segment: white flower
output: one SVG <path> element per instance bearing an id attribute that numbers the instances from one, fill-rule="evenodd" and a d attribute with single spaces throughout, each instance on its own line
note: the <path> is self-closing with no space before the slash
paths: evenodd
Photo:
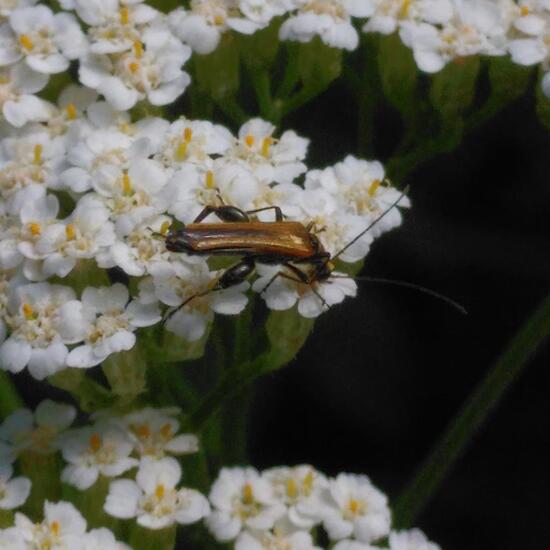
<path id="1" fill-rule="evenodd" d="M 351 16 L 358 17 L 366 17 L 372 13 L 372 6 L 370 2 L 363 0 L 302 0 L 298 13 L 285 21 L 281 27 L 279 35 L 282 40 L 288 39 L 303 42 L 309 42 L 315 35 L 319 35 L 324 43 L 332 47 L 353 50 L 358 46 L 359 37 L 351 22 Z"/>
<path id="2" fill-rule="evenodd" d="M 362 29 L 366 32 L 377 32 L 388 35 L 396 31 L 401 24 L 408 21 L 419 22 L 425 22 L 433 24 L 443 24 L 447 22 L 452 18 L 454 11 L 454 7 L 451 0 L 368 0 L 373 6 L 373 12 L 368 21 Z"/>
<path id="3" fill-rule="evenodd" d="M 299 531 L 288 534 L 279 533 L 275 531 L 274 533 L 262 531 L 253 532 L 249 531 L 245 531 L 240 534 L 235 543 L 235 550 L 277 550 L 281 549 L 288 550 L 321 550 L 321 548 L 314 545 L 313 539 L 310 533 L 303 531 Z"/>
<path id="4" fill-rule="evenodd" d="M 391 550 L 441 550 L 439 545 L 436 544 L 429 541 L 423 532 L 418 529 L 414 529 L 407 531 L 391 532 L 389 540 Z"/>
<path id="5" fill-rule="evenodd" d="M 477 55 L 505 55 L 508 42 L 506 34 L 509 26 L 509 22 L 506 12 L 499 6 L 499 2 L 495 2 L 487 0 L 454 0 L 454 16 L 440 28 L 427 23 L 406 22 L 402 23 L 400 34 L 401 38 L 406 45 L 412 48 L 415 61 L 421 70 L 427 72 L 436 72 L 442 69 L 446 63 L 455 58 Z"/>
<path id="6" fill-rule="evenodd" d="M 83 539 L 83 545 L 82 550 L 131 550 L 130 547 L 117 541 L 114 535 L 109 529 L 103 528 L 98 528 L 86 533 Z"/>
<path id="7" fill-rule="evenodd" d="M 32 94 L 42 90 L 46 85 L 49 78 L 45 75 L 32 70 L 25 64 L 21 62 L 0 69 L 0 109 L 7 122 L 15 127 L 20 128 L 30 121 L 39 121 L 48 120 L 48 103 Z"/>
<path id="8" fill-rule="evenodd" d="M 72 367 L 87 368 L 94 366 L 100 363 L 113 353 L 130 349 L 134 346 L 136 338 L 133 333 L 138 327 L 149 326 L 158 322 L 161 318 L 156 304 L 144 305 L 134 301 L 129 302 L 129 296 L 128 289 L 119 282 L 110 287 L 93 288 L 89 287 L 84 290 L 82 296 L 82 315 L 86 322 L 86 332 L 83 338 L 84 344 L 73 349 L 67 357 L 67 365 Z"/>
<path id="9" fill-rule="evenodd" d="M 277 266 L 258 265 L 257 269 L 260 276 L 254 282 L 252 287 L 255 292 L 260 292 L 268 307 L 273 310 L 288 310 L 298 302 L 298 312 L 305 318 L 315 318 L 332 306 L 342 302 L 346 296 L 355 296 L 358 289 L 354 280 L 339 272 L 333 272 L 333 276 L 324 281 L 314 281 L 310 284 L 297 281 L 295 273 L 284 266 Z M 278 275 L 283 272 L 286 276 Z M 302 270 L 302 266 L 296 267 Z"/>
<path id="10" fill-rule="evenodd" d="M 0 0 L 0 21 L 8 17 L 16 9 L 23 7 L 31 6 L 37 3 L 38 0 Z"/>
<path id="11" fill-rule="evenodd" d="M 13 469 L 10 465 L 4 464 L 0 464 L 0 510 L 11 510 L 24 504 L 30 493 L 31 487 L 31 483 L 29 479 L 25 477 L 12 478 L 13 473 Z"/>
<path id="12" fill-rule="evenodd" d="M 339 540 L 354 535 L 357 540 L 368 543 L 379 539 L 389 534 L 391 517 L 386 496 L 373 486 L 368 477 L 362 475 L 344 474 L 339 474 L 337 478 L 329 481 L 329 487 L 324 495 L 326 504 L 323 523 L 331 540 Z"/>
<path id="13" fill-rule="evenodd" d="M 200 166 L 209 162 L 214 155 L 223 155 L 231 146 L 234 139 L 231 133 L 224 126 L 213 124 L 208 121 L 197 121 L 180 118 L 171 124 L 169 130 L 163 133 L 161 144 L 155 158 L 160 161 L 167 167 L 171 167 L 176 169 L 186 163 L 192 163 Z"/>
<path id="14" fill-rule="evenodd" d="M 12 527 L 4 530 L 0 530 L 0 550 L 27 550 L 26 542 L 22 531 L 16 527 Z"/>
<path id="15" fill-rule="evenodd" d="M 44 400 L 37 407 L 34 413 L 28 409 L 20 409 L 11 414 L 0 427 L 0 445 L 4 443 L 4 449 L 0 453 L 0 458 L 12 461 L 21 453 L 28 450 L 37 453 L 53 453 L 60 447 L 60 438 L 65 430 L 71 425 L 76 416 L 76 409 L 70 405 L 59 403 L 49 400 Z"/>
<path id="16" fill-rule="evenodd" d="M 190 81 L 189 75 L 181 70 L 181 66 L 188 60 L 192 50 L 174 37 L 163 22 L 160 21 L 146 29 L 130 51 L 123 53 L 116 59 L 112 59 L 107 56 L 91 55 L 84 57 L 81 61 L 79 76 L 82 83 L 104 95 L 107 101 L 117 110 L 127 110 L 134 106 L 138 101 L 146 98 L 152 105 L 165 105 L 171 103 L 182 94 Z"/>
<path id="17" fill-rule="evenodd" d="M 108 477 L 117 477 L 137 465 L 138 461 L 130 456 L 133 450 L 133 441 L 125 431 L 113 423 L 105 422 L 93 426 L 69 431 L 63 438 L 61 449 L 64 460 L 68 463 L 61 475 L 61 480 L 81 490 L 87 489 L 95 483 L 100 475 Z"/>
<path id="18" fill-rule="evenodd" d="M 71 503 L 62 501 L 55 503 L 44 501 L 44 520 L 37 524 L 21 513 L 15 513 L 15 525 L 21 532 L 27 544 L 26 548 L 46 549 L 79 548 L 83 537 L 86 531 L 86 521 L 80 513 Z"/>
<path id="19" fill-rule="evenodd" d="M 303 465 L 292 467 L 279 467 L 270 469 L 263 472 L 263 477 L 269 481 L 274 489 L 275 495 L 287 508 L 287 517 L 291 524 L 299 529 L 310 529 L 317 523 L 321 521 L 320 499 L 321 493 L 328 483 L 325 476 L 315 470 L 311 466 Z"/>
<path id="20" fill-rule="evenodd" d="M 18 136 L 6 138 L 0 142 L 0 195 L 2 199 L 10 201 L 12 199 L 17 200 L 17 194 L 23 189 L 33 184 L 46 189 L 50 188 L 54 189 L 60 186 L 58 177 L 63 168 L 65 150 L 62 142 L 52 140 L 46 131 L 40 130 Z M 17 210 L 13 208 L 10 203 L 10 209 Z"/>
<path id="21" fill-rule="evenodd" d="M 369 544 L 354 540 L 349 539 L 345 539 L 338 542 L 333 548 L 333 550 L 377 550 L 381 547 L 376 546 L 372 546 Z"/>
<path id="22" fill-rule="evenodd" d="M 159 460 L 169 453 L 177 455 L 195 453 L 200 449 L 197 437 L 192 434 L 178 434 L 179 422 L 174 418 L 163 411 L 150 408 L 146 408 L 126 415 L 123 420 L 125 424 L 135 438 L 135 448 L 140 458 L 149 457 Z"/>
<path id="23" fill-rule="evenodd" d="M 216 539 L 221 542 L 232 540 L 238 536 L 242 529 L 270 530 L 276 521 L 284 515 L 286 509 L 276 498 L 271 484 L 265 479 L 253 468 L 223 468 L 211 489 L 209 499 L 214 509 L 206 520 L 207 526 Z"/>
<path id="24" fill-rule="evenodd" d="M 175 35 L 199 54 L 208 54 L 215 50 L 219 43 L 222 34 L 228 30 L 233 29 L 240 33 L 251 34 L 260 28 L 258 24 L 242 16 L 238 9 L 237 0 L 192 0 L 190 10 L 186 11 L 181 8 L 173 11 L 169 16 L 169 25 Z"/>
<path id="25" fill-rule="evenodd" d="M 307 153 L 309 140 L 299 137 L 293 130 L 285 131 L 280 138 L 274 138 L 273 134 L 276 128 L 272 124 L 261 119 L 252 119 L 240 127 L 237 141 L 233 149 L 225 154 L 226 158 L 243 160 L 245 165 L 261 181 L 268 183 L 291 183 L 307 169 L 303 161 Z"/>
<path id="26" fill-rule="evenodd" d="M 145 528 L 154 529 L 162 529 L 177 523 L 185 525 L 197 522 L 208 515 L 210 509 L 207 499 L 200 493 L 194 490 L 185 488 L 176 489 L 181 477 L 181 469 L 177 461 L 172 458 L 164 458 L 158 461 L 150 460 L 144 460 L 138 471 L 135 482 L 130 480 L 118 480 L 111 483 L 104 509 L 109 514 L 116 517 L 126 519 L 137 517 L 137 523 Z"/>
<path id="27" fill-rule="evenodd" d="M 89 26 L 88 34 L 91 43 L 90 51 L 95 54 L 109 54 L 120 53 L 132 48 L 135 42 L 139 41 L 145 25 L 157 18 L 160 14 L 157 10 L 141 2 L 129 2 L 114 0 L 74 0 L 74 8 L 81 19 Z"/>
<path id="28" fill-rule="evenodd" d="M 240 164 L 227 162 L 223 156 L 212 162 L 211 166 L 205 170 L 190 164 L 186 164 L 176 172 L 167 185 L 165 195 L 172 197 L 168 210 L 172 214 L 179 220 L 185 223 L 191 223 L 205 206 L 214 206 L 219 204 L 221 199 L 224 204 L 232 205 L 245 211 L 253 209 L 256 198 L 261 194 L 262 186 L 258 180 L 248 168 Z M 216 216 L 211 216 L 212 221 L 220 221 Z"/>
<path id="29" fill-rule="evenodd" d="M 134 276 L 141 276 L 152 272 L 157 264 L 166 262 L 171 255 L 166 249 L 163 239 L 158 237 L 163 226 L 171 222 L 170 218 L 163 216 L 158 216 L 141 223 L 137 223 L 125 230 L 120 230 L 116 241 L 105 254 L 99 254 L 97 258 L 99 267 L 109 267 L 118 266 L 128 274 Z M 117 221 L 121 223 L 121 218 Z"/>
<path id="30" fill-rule="evenodd" d="M 54 14 L 46 5 L 24 7 L 13 11 L 9 17 L 9 22 L 0 27 L 0 65 L 10 64 L 23 58 L 27 65 L 36 72 L 48 74 L 64 72 L 68 69 L 70 60 L 76 59 L 85 53 L 87 46 L 87 41 L 74 16 L 66 13 Z"/>
<path id="31" fill-rule="evenodd" d="M 212 321 L 214 314 L 235 315 L 241 312 L 247 304 L 247 298 L 244 292 L 250 287 L 246 282 L 220 290 L 212 290 L 215 286 L 218 277 L 222 275 L 223 271 L 211 272 L 203 259 L 198 262 L 192 263 L 176 262 L 160 264 L 152 270 L 155 295 L 164 303 L 172 307 L 178 308 L 176 312 L 172 314 L 166 323 L 166 328 L 189 341 L 196 341 L 202 337 L 208 324 Z M 186 301 L 186 306 L 179 307 Z"/>
<path id="32" fill-rule="evenodd" d="M 68 219 L 61 222 L 51 224 L 45 228 L 35 240 L 33 250 L 38 255 L 33 258 L 44 259 L 39 271 L 44 279 L 54 275 L 65 277 L 76 265 L 78 260 L 94 258 L 99 251 L 107 248 L 115 242 L 114 226 L 109 220 L 110 212 L 98 198 L 88 195 L 79 202 Z"/>
<path id="33" fill-rule="evenodd" d="M 345 212 L 362 217 L 365 221 L 365 226 L 376 220 L 390 208 L 399 198 L 401 194 L 399 190 L 391 186 L 385 178 L 383 165 L 379 162 L 362 160 L 349 155 L 343 161 L 323 170 L 313 170 L 308 172 L 305 184 L 307 190 L 324 189 L 332 195 Z M 392 208 L 370 229 L 370 234 L 375 237 L 401 224 L 402 218 L 399 208 Z M 399 207 L 410 207 L 410 200 L 404 195 L 399 202 Z"/>
<path id="34" fill-rule="evenodd" d="M 85 325 L 82 315 L 82 304 L 75 299 L 74 291 L 70 288 L 46 283 L 18 286 L 8 306 L 9 316 L 7 320 L 11 333 L 7 340 L 0 346 L 0 367 L 14 373 L 20 372 L 27 364 L 31 375 L 40 380 L 55 373 L 65 367 L 68 352 L 66 344 L 78 343 L 84 336 Z"/>

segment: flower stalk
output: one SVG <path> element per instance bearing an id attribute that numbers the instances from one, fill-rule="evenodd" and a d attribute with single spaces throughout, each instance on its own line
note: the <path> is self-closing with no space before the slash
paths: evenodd
<path id="1" fill-rule="evenodd" d="M 548 295 L 511 341 L 496 363 L 467 399 L 463 406 L 449 425 L 441 438 L 432 450 L 414 478 L 399 498 L 394 509 L 395 524 L 399 528 L 409 527 L 434 496 L 445 478 L 463 454 L 478 431 L 541 346 L 550 335 L 550 295 Z"/>

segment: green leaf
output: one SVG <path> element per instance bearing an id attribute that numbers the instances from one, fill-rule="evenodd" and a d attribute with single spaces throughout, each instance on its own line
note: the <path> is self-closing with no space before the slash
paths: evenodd
<path id="1" fill-rule="evenodd" d="M 94 260 L 80 260 L 72 271 L 65 278 L 54 277 L 50 282 L 71 286 L 79 296 L 85 288 L 89 286 L 95 287 L 104 286 L 110 286 L 110 282 L 106 270 L 98 267 Z"/>
<path id="2" fill-rule="evenodd" d="M 531 79 L 533 72 L 532 68 L 519 65 L 515 63 L 508 57 L 503 56 L 501 57 L 492 57 L 487 60 L 488 66 L 488 74 L 491 85 L 491 97 L 498 97 L 501 103 L 506 103 L 518 98 L 524 93 Z"/>
<path id="3" fill-rule="evenodd" d="M 142 343 L 142 347 L 146 354 L 147 362 L 153 367 L 159 364 L 189 361 L 199 359 L 204 355 L 205 345 L 209 338 L 210 334 L 211 325 L 208 326 L 203 336 L 197 341 L 191 342 L 167 330 L 163 322 L 152 328 L 140 331 L 139 339 Z"/>
<path id="4" fill-rule="evenodd" d="M 233 33 L 225 33 L 222 38 L 217 48 L 211 53 L 207 55 L 199 55 L 195 54 L 193 57 L 193 68 L 199 92 L 208 94 L 216 100 L 220 100 L 226 97 L 235 95 L 239 88 L 240 80 L 240 69 L 239 50 L 237 41 Z"/>
<path id="5" fill-rule="evenodd" d="M 59 372 L 48 378 L 48 382 L 52 385 L 68 392 L 79 402 L 80 409 L 86 412 L 91 412 L 108 407 L 114 402 L 114 397 L 108 389 L 88 377 L 85 370 L 74 368 L 68 368 Z"/>
<path id="6" fill-rule="evenodd" d="M 480 66 L 480 61 L 478 57 L 468 57 L 456 62 L 451 62 L 442 70 L 433 77 L 430 92 L 430 99 L 432 104 L 439 113 L 442 122 L 445 127 L 454 124 L 456 120 L 461 118 L 464 113 L 471 105 L 475 95 L 477 78 Z"/>
<path id="7" fill-rule="evenodd" d="M 319 90 L 325 89 L 330 83 L 340 76 L 342 69 L 342 50 L 329 47 L 322 42 L 318 36 L 308 43 L 293 45 L 289 50 L 289 55 L 298 55 L 298 72 L 305 88 L 311 88 Z"/>
<path id="8" fill-rule="evenodd" d="M 113 394 L 121 399 L 124 405 L 130 403 L 146 391 L 146 374 L 147 366 L 145 354 L 139 342 L 130 350 L 117 353 L 110 356 L 103 362 L 102 367 L 104 373 L 107 378 Z"/>
<path id="9" fill-rule="evenodd" d="M 417 107 L 418 100 L 417 96 L 418 70 L 411 50 L 402 43 L 397 33 L 381 37 L 378 46 L 378 68 L 382 85 L 383 93 L 391 104 L 403 114 L 408 114 L 414 111 Z"/>
<path id="10" fill-rule="evenodd" d="M 292 360 L 303 346 L 314 324 L 314 319 L 307 319 L 300 315 L 296 307 L 289 310 L 283 311 L 272 311 L 269 316 L 266 325 L 266 330 L 271 348 L 264 360 L 259 366 L 262 372 L 267 372 L 275 370 L 285 365 Z"/>
<path id="11" fill-rule="evenodd" d="M 281 18 L 274 18 L 271 22 L 269 26 L 250 35 L 240 34 L 237 35 L 241 57 L 245 65 L 250 69 L 256 70 L 270 68 L 272 65 L 278 52 L 280 44 L 278 37 L 279 29 L 281 25 Z"/>
<path id="12" fill-rule="evenodd" d="M 5 371 L 0 371 L 0 420 L 8 416 L 16 410 L 22 407 L 23 405 L 22 401 L 9 375 Z"/>

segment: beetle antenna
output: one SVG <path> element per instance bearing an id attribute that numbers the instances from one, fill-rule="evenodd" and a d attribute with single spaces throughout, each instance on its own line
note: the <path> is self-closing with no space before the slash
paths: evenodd
<path id="1" fill-rule="evenodd" d="M 464 306 L 463 306 L 454 300 L 438 292 L 411 282 L 376 277 L 362 276 L 356 277 L 331 274 L 331 278 L 346 278 L 361 281 L 398 286 L 412 289 L 431 296 L 446 303 L 464 315 L 467 315 L 468 313 Z"/>
<path id="2" fill-rule="evenodd" d="M 381 214 L 362 231 L 349 242 L 340 250 L 334 255 L 325 262 L 333 261 L 343 254 L 346 250 L 356 242 L 363 236 L 384 217 L 395 207 L 398 206 L 399 202 L 405 197 L 409 190 L 409 186 L 406 186 L 402 192 L 396 200 Z"/>

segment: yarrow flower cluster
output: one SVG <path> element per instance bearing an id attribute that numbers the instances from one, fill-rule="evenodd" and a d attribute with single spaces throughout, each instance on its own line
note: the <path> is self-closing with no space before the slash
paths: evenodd
<path id="1" fill-rule="evenodd" d="M 284 548 L 290 550 L 321 550 L 314 542 L 313 532 L 322 528 L 331 542 L 331 548 L 342 550 L 372 550 L 386 546 L 378 546 L 388 536 L 391 550 L 439 550 L 439 546 L 429 543 L 421 531 L 397 532 L 391 530 L 391 515 L 386 496 L 364 475 L 340 474 L 335 478 L 328 478 L 307 464 L 301 466 L 272 468 L 261 473 L 252 468 L 223 468 L 213 485 L 209 496 L 213 511 L 205 521 L 211 533 L 220 542 L 234 541 L 235 550 L 268 550 L 274 548 Z"/>
<path id="2" fill-rule="evenodd" d="M 219 542 L 233 542 L 236 550 L 267 550 L 282 548 L 286 550 L 321 550 L 314 542 L 313 531 L 323 528 L 331 542 L 331 548 L 361 550 L 374 550 L 388 536 L 391 550 L 439 550 L 439 546 L 429 542 L 421 531 L 397 532 L 391 530 L 391 514 L 386 496 L 364 475 L 342 474 L 330 479 L 309 465 L 271 468 L 260 473 L 253 468 L 223 468 L 214 482 L 207 498 L 194 489 L 181 487 L 182 467 L 176 457 L 198 451 L 199 443 L 195 435 L 180 433 L 177 408 L 144 408 L 119 417 L 107 412 L 95 413 L 92 425 L 73 428 L 76 410 L 71 406 L 47 400 L 40 404 L 35 412 L 25 409 L 17 410 L 0 425 L 0 509 L 12 510 L 21 507 L 30 495 L 31 483 L 26 477 L 12 477 L 17 457 L 24 453 L 61 454 L 65 465 L 60 480 L 82 491 L 90 490 L 100 476 L 108 478 L 111 484 L 103 507 L 106 513 L 117 518 L 136 521 L 141 527 L 152 530 L 165 529 L 175 524 L 188 525 L 204 520 L 212 536 Z M 0 531 L 0 548 L 18 549 L 43 548 L 70 548 L 121 550 L 129 547 L 116 541 L 113 533 L 106 529 L 96 529 L 86 532 L 86 520 L 70 502 L 44 502 L 44 519 L 36 524 L 19 511 L 15 513 L 13 526 Z"/>
<path id="3" fill-rule="evenodd" d="M 166 15 L 141 1 L 108 0 L 64 0 L 60 2 L 65 11 L 55 13 L 48 7 L 35 1 L 10 1 L 0 10 L 0 110 L 11 125 L 21 127 L 28 121 L 48 120 L 49 105 L 35 95 L 45 87 L 51 74 L 64 72 L 72 61 L 79 60 L 79 81 L 85 86 L 102 94 L 114 109 L 125 111 L 144 99 L 154 105 L 167 105 L 183 93 L 191 78 L 182 68 L 193 52 L 204 55 L 215 50 L 223 33 L 230 31 L 249 35 L 266 27 L 276 17 L 285 17 L 279 32 L 280 39 L 307 42 L 317 36 L 330 47 L 352 50 L 359 45 L 358 25 L 366 32 L 389 34 L 398 31 L 404 43 L 411 48 L 419 68 L 428 72 L 440 71 L 449 61 L 475 55 L 495 56 L 509 54 L 514 62 L 524 65 L 540 64 L 545 73 L 549 68 L 548 35 L 549 7 L 541 0 L 360 0 L 192 0 L 188 8 L 179 8 Z M 547 77 L 542 86 L 546 94 L 550 94 L 550 85 Z"/>
<path id="4" fill-rule="evenodd" d="M 244 211 L 255 211 L 259 221 L 274 221 L 273 207 L 280 208 L 287 221 L 301 222 L 331 256 L 341 252 L 339 260 L 352 263 L 365 257 L 374 238 L 401 223 L 401 213 L 395 208 L 350 246 L 346 246 L 400 199 L 399 206 L 408 206 L 410 202 L 386 181 L 382 164 L 350 157 L 324 170 L 308 170 L 305 161 L 309 141 L 289 129 L 278 136 L 275 126 L 259 118 L 248 121 L 235 136 L 225 127 L 208 122 L 181 118 L 173 122 L 153 117 L 132 121 L 128 113 L 116 111 L 93 91 L 73 85 L 64 90 L 57 105 L 47 104 L 47 116 L 39 123 L 29 122 L 0 141 L 0 366 L 14 374 L 26 368 L 36 379 L 43 379 L 67 367 L 88 368 L 100 364 L 112 354 L 131 349 L 136 343 L 135 331 L 159 323 L 165 316 L 167 329 L 192 342 L 201 338 L 215 314 L 236 315 L 247 306 L 249 285 L 246 280 L 227 288 L 214 289 L 224 270 L 212 269 L 206 257 L 168 251 L 164 236 L 172 224 L 192 222 L 205 208 L 230 204 Z M 357 291 L 354 281 L 335 271 L 329 279 L 305 283 L 279 265 L 259 265 L 251 289 L 261 295 L 270 309 L 285 310 L 296 305 L 301 316 L 313 317 Z M 88 286 L 78 292 L 64 281 L 103 269 L 121 270 L 136 283 L 97 287 Z M 106 14 L 102 24 L 107 37 L 118 36 L 122 49 L 125 35 Z M 134 3 L 119 10 L 129 10 L 129 20 L 143 20 L 136 15 L 152 13 L 144 5 Z M 213 213 L 205 221 L 221 222 Z"/>

